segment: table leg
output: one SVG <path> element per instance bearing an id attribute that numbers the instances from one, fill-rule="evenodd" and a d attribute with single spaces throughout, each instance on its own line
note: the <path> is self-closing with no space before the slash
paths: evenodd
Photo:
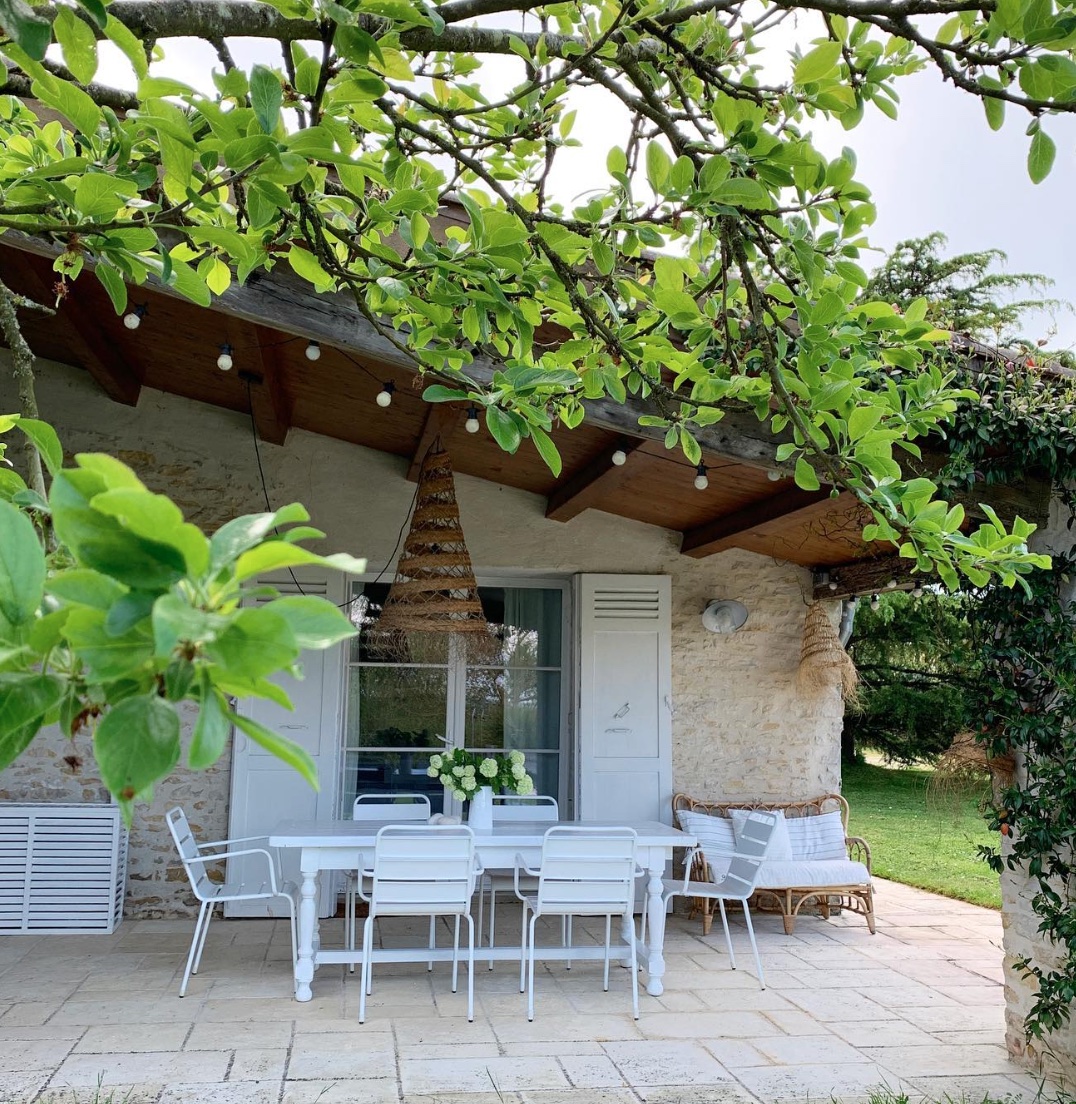
<path id="1" fill-rule="evenodd" d="M 653 996 L 660 996 L 663 992 L 662 978 L 665 972 L 663 949 L 666 917 L 663 896 L 663 881 L 666 859 L 665 852 L 654 848 L 646 865 L 649 878 L 647 885 L 647 923 L 648 927 L 647 992 Z"/>
<path id="2" fill-rule="evenodd" d="M 317 937 L 318 887 L 318 865 L 315 856 L 309 857 L 304 849 L 301 861 L 301 874 L 302 878 L 299 908 L 298 954 L 295 971 L 296 987 L 296 999 L 301 1002 L 311 1001 L 312 996 L 311 988 L 314 972 L 315 941 Z"/>

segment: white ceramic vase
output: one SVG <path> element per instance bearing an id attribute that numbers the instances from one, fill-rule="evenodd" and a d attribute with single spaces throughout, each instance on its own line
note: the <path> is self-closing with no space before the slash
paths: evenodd
<path id="1" fill-rule="evenodd" d="M 476 833 L 492 833 L 493 823 L 492 811 L 493 807 L 493 791 L 491 786 L 483 786 L 470 798 L 467 822 L 468 826 Z"/>

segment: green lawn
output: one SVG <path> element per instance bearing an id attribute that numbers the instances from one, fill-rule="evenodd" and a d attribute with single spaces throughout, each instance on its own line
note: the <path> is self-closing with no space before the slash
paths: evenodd
<path id="1" fill-rule="evenodd" d="M 850 805 L 850 834 L 864 837 L 871 847 L 873 872 L 879 876 L 988 907 L 1001 908 L 998 878 L 976 855 L 977 844 L 997 844 L 997 837 L 988 830 L 978 810 L 978 798 L 939 798 L 928 792 L 929 769 L 894 769 L 871 765 L 844 766 L 842 790 Z"/>

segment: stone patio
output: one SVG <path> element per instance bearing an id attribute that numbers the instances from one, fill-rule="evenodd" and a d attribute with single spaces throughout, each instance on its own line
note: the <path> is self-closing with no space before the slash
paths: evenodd
<path id="1" fill-rule="evenodd" d="M 857 1100 L 882 1084 L 912 1097 L 1037 1095 L 1038 1083 L 1009 1063 L 1004 1050 L 1000 915 L 881 880 L 877 882 L 878 935 L 871 937 L 860 917 L 802 918 L 789 938 L 776 915 L 760 915 L 756 922 L 769 988 L 759 991 L 742 924 L 733 929 L 739 970 L 731 972 L 719 927 L 704 940 L 699 922 L 671 916 L 667 932 L 665 994 L 658 998 L 641 995 L 641 1019 L 632 1021 L 626 971 L 614 969 L 609 993 L 601 990 L 600 963 L 539 967 L 535 1022 L 527 1023 L 516 972 L 509 963 L 476 970 L 476 1022 L 466 1023 L 462 972 L 460 993 L 451 995 L 447 963 L 428 974 L 421 966 L 387 965 L 377 968 L 366 1026 L 357 1024 L 358 978 L 335 966 L 318 971 L 314 1000 L 302 1006 L 291 1000 L 286 924 L 269 921 L 214 922 L 201 970 L 183 1000 L 175 996 L 192 921 L 125 922 L 113 937 L 7 937 L 0 944 L 0 1100 L 22 1102 L 153 1101 L 157 1104 L 379 1104 L 404 1100 L 424 1104 L 625 1104 L 639 1101 L 746 1102 Z M 517 919 L 504 907 L 502 941 L 518 940 Z M 340 923 L 326 921 L 326 942 L 338 938 Z M 386 922 L 383 939 L 402 938 L 401 929 Z"/>

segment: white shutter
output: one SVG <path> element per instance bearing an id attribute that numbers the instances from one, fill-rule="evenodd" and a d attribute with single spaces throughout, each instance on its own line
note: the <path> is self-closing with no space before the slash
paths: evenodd
<path id="1" fill-rule="evenodd" d="M 672 772 L 671 709 L 671 585 L 669 577 L 657 575 L 602 575 L 580 575 L 576 579 L 579 671 L 578 740 L 579 818 L 583 820 L 656 821 L 671 822 Z"/>
<path id="2" fill-rule="evenodd" d="M 306 748 L 317 764 L 320 789 L 316 792 L 295 770 L 236 730 L 233 740 L 229 838 L 268 835 L 282 819 L 331 821 L 335 814 L 342 708 L 343 644 L 323 651 L 304 652 L 300 660 L 304 676 L 301 681 L 282 674 L 274 679 L 287 692 L 295 707 L 293 713 L 261 698 L 238 702 L 238 711 Z M 345 593 L 345 578 L 338 572 L 320 571 L 312 567 L 258 579 L 257 584 L 274 586 L 281 594 L 312 594 L 342 605 Z M 225 903 L 226 916 L 288 915 L 284 902 Z M 230 861 L 227 880 L 263 880 L 264 860 L 256 856 Z M 298 853 L 286 852 L 281 855 L 284 878 L 299 883 Z M 336 909 L 331 878 L 324 878 L 319 912 L 324 917 Z"/>
<path id="3" fill-rule="evenodd" d="M 76 934 L 112 932 L 121 920 L 126 876 L 127 837 L 118 806 L 86 804 L 15 804 L 0 804 L 0 933 Z"/>

